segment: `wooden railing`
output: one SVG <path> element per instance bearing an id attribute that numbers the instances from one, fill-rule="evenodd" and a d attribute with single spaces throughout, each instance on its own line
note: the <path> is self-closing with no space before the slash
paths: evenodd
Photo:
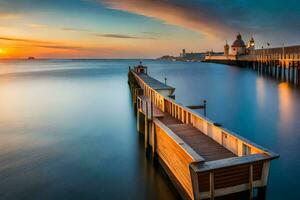
<path id="1" fill-rule="evenodd" d="M 157 107 L 163 111 L 169 113 L 170 115 L 186 124 L 190 124 L 192 125 L 203 133 L 210 137 L 223 146 L 238 156 L 242 156 L 254 154 L 266 154 L 272 157 L 277 157 L 278 155 L 238 135 L 224 128 L 215 125 L 214 122 L 205 117 L 182 105 L 176 102 L 174 99 L 164 96 L 157 91 L 153 89 L 148 85 L 134 72 L 133 72 L 140 86 L 144 91 L 144 95 L 149 97 L 156 107 Z"/>
<path id="2" fill-rule="evenodd" d="M 260 61 L 258 62 L 266 61 L 270 61 L 289 62 L 296 62 L 300 61 L 300 53 L 292 53 L 274 52 L 269 52 L 266 50 L 265 52 L 261 51 L 258 51 L 256 54 L 240 55 L 238 58 L 239 61 Z"/>
<path id="3" fill-rule="evenodd" d="M 162 111 L 181 121 L 182 123 L 191 125 L 229 150 L 234 153 L 237 157 L 230 158 L 212 161 L 207 161 L 187 144 L 170 129 L 158 119 L 154 118 L 151 125 L 150 142 L 153 148 L 153 152 L 157 152 L 171 174 L 181 187 L 184 192 L 183 196 L 193 200 L 204 199 L 216 197 L 244 191 L 249 191 L 250 199 L 254 196 L 252 190 L 254 187 L 263 189 L 267 184 L 269 170 L 270 160 L 278 157 L 278 155 L 234 133 L 216 125 L 209 119 L 180 104 L 173 99 L 164 95 L 147 85 L 139 75 L 132 71 L 139 85 L 143 91 L 143 95 L 147 96 L 151 103 Z M 141 97 L 137 105 L 140 110 L 143 106 Z M 148 135 L 146 140 L 148 143 Z"/>

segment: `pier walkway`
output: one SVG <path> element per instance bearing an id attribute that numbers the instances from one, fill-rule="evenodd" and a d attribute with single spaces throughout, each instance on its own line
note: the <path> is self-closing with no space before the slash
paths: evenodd
<path id="1" fill-rule="evenodd" d="M 186 143 L 207 161 L 223 159 L 232 157 L 236 157 L 236 155 L 197 129 L 189 124 L 185 124 L 170 115 L 166 112 L 162 112 L 158 107 L 152 105 L 149 98 L 145 96 L 138 96 L 137 98 L 139 99 L 141 112 L 144 113 L 148 113 L 148 119 L 149 121 L 152 117 L 156 118 L 165 125 L 171 130 Z"/>
<path id="2" fill-rule="evenodd" d="M 228 130 L 216 125 L 210 120 L 189 108 L 176 102 L 173 94 L 175 89 L 148 76 L 146 67 L 139 65 L 133 69 L 129 68 L 128 80 L 133 97 L 133 102 L 135 106 L 137 114 L 137 128 L 140 133 L 144 135 L 145 141 L 145 149 L 152 150 L 152 155 L 157 157 L 172 181 L 184 199 L 196 200 L 209 199 L 241 199 L 241 197 L 234 198 L 233 195 L 246 193 L 246 199 L 253 199 L 254 195 L 259 199 L 264 199 L 266 192 L 270 161 L 280 156 Z M 257 188 L 256 194 L 252 191 Z"/>
<path id="3" fill-rule="evenodd" d="M 180 121 L 174 118 L 168 114 L 165 114 L 165 116 L 159 120 L 169 128 L 177 135 L 186 143 L 207 161 L 218 160 L 227 158 L 236 157 L 236 155 L 203 133 L 191 125 L 189 124 L 184 124 Z"/>

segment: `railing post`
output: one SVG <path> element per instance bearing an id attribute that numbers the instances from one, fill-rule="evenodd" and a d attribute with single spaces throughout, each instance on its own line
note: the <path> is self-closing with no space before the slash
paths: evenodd
<path id="1" fill-rule="evenodd" d="M 140 101 L 138 98 L 137 105 L 137 131 L 140 132 L 140 111 L 139 108 L 140 110 L 139 106 L 140 107 L 139 103 L 140 105 Z"/>
<path id="2" fill-rule="evenodd" d="M 214 173 L 212 172 L 210 172 L 209 176 L 210 174 L 210 200 L 214 200 Z"/>
<path id="3" fill-rule="evenodd" d="M 147 152 L 148 144 L 148 103 L 149 102 L 145 101 L 146 106 L 145 119 L 145 129 L 144 133 L 145 145 L 145 149 Z"/>
<path id="4" fill-rule="evenodd" d="M 252 163 L 249 167 L 249 200 L 252 200 L 253 198 L 253 167 Z"/>
<path id="5" fill-rule="evenodd" d="M 151 125 L 151 129 L 152 143 L 152 151 L 153 157 L 155 155 L 156 147 L 156 137 L 155 133 L 156 135 L 155 129 L 155 125 L 153 121 L 152 121 Z"/>
<path id="6" fill-rule="evenodd" d="M 189 166 L 191 177 L 191 181 L 192 185 L 193 193 L 194 200 L 200 200 L 199 193 L 199 182 L 197 173 L 196 173 L 192 167 L 193 163 L 192 162 Z"/>

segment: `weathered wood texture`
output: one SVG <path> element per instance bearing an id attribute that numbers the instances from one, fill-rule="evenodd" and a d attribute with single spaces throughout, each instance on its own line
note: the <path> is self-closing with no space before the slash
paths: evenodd
<path id="1" fill-rule="evenodd" d="M 214 185 L 215 189 L 219 189 L 244 184 L 248 184 L 249 182 L 249 165 L 241 165 L 237 166 L 231 167 L 229 171 L 228 168 L 223 168 L 214 170 L 214 181 L 215 181 Z M 207 172 L 202 172 L 198 174 L 199 188 L 198 188 L 200 192 L 210 191 L 209 184 L 209 171 L 205 171 Z M 261 160 L 260 162 L 254 163 L 253 166 L 253 179 L 254 181 L 262 179 L 261 178 L 262 170 L 262 166 L 263 164 Z"/>
<path id="2" fill-rule="evenodd" d="M 189 124 L 184 124 L 180 121 L 175 119 L 168 114 L 166 113 L 164 117 L 159 120 L 162 122 L 191 147 L 200 155 L 207 161 L 216 160 L 232 157 L 236 157 L 236 155 L 203 133 L 191 125 Z"/>
<path id="3" fill-rule="evenodd" d="M 180 183 L 184 189 L 191 199 L 193 199 L 193 194 L 191 178 L 189 167 L 189 164 L 193 162 L 198 161 L 197 156 L 193 156 L 189 154 L 187 149 L 184 148 L 184 142 L 179 140 L 171 132 L 161 128 L 160 124 L 155 122 L 156 142 L 156 149 L 157 153 Z"/>

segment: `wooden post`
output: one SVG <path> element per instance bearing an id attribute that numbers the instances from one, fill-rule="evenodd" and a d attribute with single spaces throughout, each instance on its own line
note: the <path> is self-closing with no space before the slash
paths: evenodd
<path id="1" fill-rule="evenodd" d="M 191 177 L 191 179 L 193 191 L 194 200 L 200 200 L 199 193 L 199 182 L 197 173 L 193 170 L 191 166 L 192 164 L 189 165 L 189 166 Z"/>
<path id="2" fill-rule="evenodd" d="M 280 62 L 279 65 L 279 75 L 278 73 L 279 77 L 279 80 L 283 79 L 282 78 L 282 62 Z"/>
<path id="3" fill-rule="evenodd" d="M 278 73 L 277 75 L 278 70 L 277 59 L 277 54 L 276 54 L 274 62 L 274 63 L 275 70 L 274 75 L 277 80 Z"/>
<path id="4" fill-rule="evenodd" d="M 138 107 L 139 102 L 138 101 L 137 108 L 137 131 L 140 132 L 140 116 L 139 105 Z"/>
<path id="5" fill-rule="evenodd" d="M 288 64 L 288 82 L 291 82 L 291 66 L 289 61 Z"/>
<path id="6" fill-rule="evenodd" d="M 252 200 L 253 198 L 253 165 L 251 164 L 249 168 L 249 200 Z"/>
<path id="7" fill-rule="evenodd" d="M 206 118 L 207 111 L 206 113 L 207 105 L 207 101 L 205 100 L 203 101 L 204 111 L 204 115 Z"/>
<path id="8" fill-rule="evenodd" d="M 299 77 L 300 79 L 300 75 L 299 64 L 300 64 L 298 60 L 297 65 L 297 84 L 298 86 L 300 82 L 299 79 L 300 81 Z"/>
<path id="9" fill-rule="evenodd" d="M 145 150 L 147 150 L 148 146 L 148 137 L 149 139 L 148 134 L 148 103 L 149 102 L 145 101 L 146 106 L 145 117 L 145 129 L 144 133 L 145 131 L 144 135 L 145 145 Z"/>
<path id="10" fill-rule="evenodd" d="M 295 62 L 295 69 L 294 67 L 295 73 L 295 83 L 297 86 L 298 82 L 298 64 L 299 63 Z"/>
<path id="11" fill-rule="evenodd" d="M 270 161 L 264 161 L 262 171 L 262 185 L 265 186 L 267 185 L 268 175 L 269 175 Z"/>
<path id="12" fill-rule="evenodd" d="M 274 65 L 275 69 L 274 75 L 277 80 L 278 74 L 278 66 L 276 60 L 275 63 L 275 67 Z"/>
<path id="13" fill-rule="evenodd" d="M 187 124 L 191 123 L 189 121 L 189 115 L 187 111 L 186 114 L 186 124 Z"/>
<path id="14" fill-rule="evenodd" d="M 266 189 L 268 177 L 270 164 L 270 161 L 264 161 L 262 171 L 262 187 L 260 187 L 258 188 L 257 199 L 260 200 L 260 199 L 264 200 L 266 197 Z"/>
<path id="15" fill-rule="evenodd" d="M 295 77 L 294 79 L 295 75 L 295 71 L 294 68 L 295 70 L 294 65 L 294 61 L 292 61 L 291 69 L 292 71 L 291 81 L 294 85 L 295 83 Z"/>
<path id="16" fill-rule="evenodd" d="M 214 200 L 214 173 L 212 172 L 210 172 L 210 200 Z"/>
<path id="17" fill-rule="evenodd" d="M 150 111 L 151 117 L 152 122 L 153 120 L 153 102 L 152 101 L 150 102 L 151 108 L 151 113 Z"/>
<path id="18" fill-rule="evenodd" d="M 152 145 L 152 149 L 153 157 L 155 155 L 156 147 L 156 137 L 155 133 L 156 135 L 155 129 L 155 125 L 153 121 L 152 120 L 151 127 L 151 131 Z"/>
<path id="19" fill-rule="evenodd" d="M 283 68 L 283 80 L 286 81 L 286 64 L 284 59 Z"/>
<path id="20" fill-rule="evenodd" d="M 300 64 L 299 60 L 300 58 L 300 54 L 298 54 L 297 59 L 297 83 L 299 86 L 300 81 L 299 77 L 300 79 L 300 69 L 299 71 Z"/>

